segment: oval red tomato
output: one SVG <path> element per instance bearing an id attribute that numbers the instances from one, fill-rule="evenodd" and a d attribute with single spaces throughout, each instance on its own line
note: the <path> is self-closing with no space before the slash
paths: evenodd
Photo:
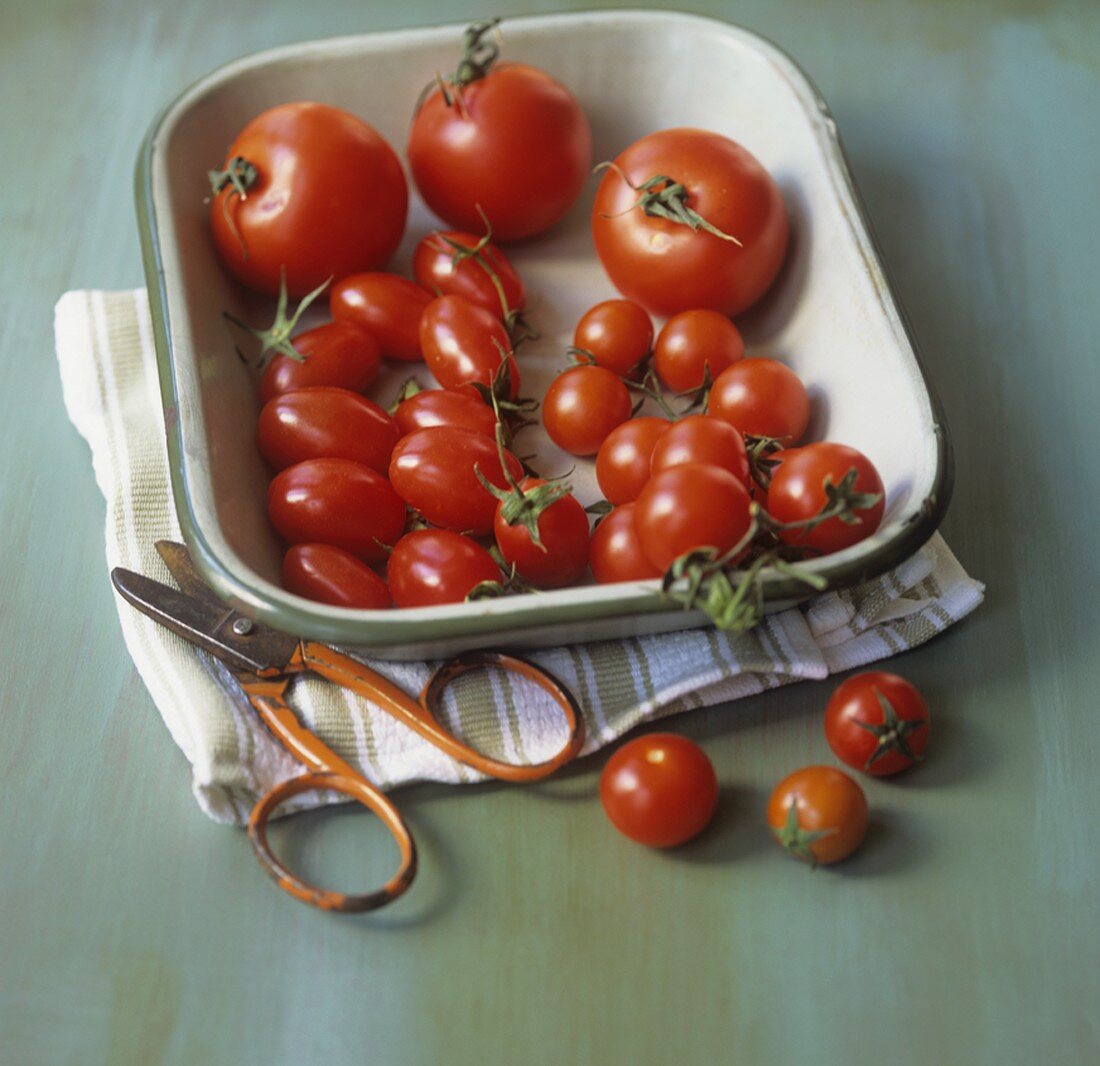
<path id="1" fill-rule="evenodd" d="M 569 494 L 557 499 L 539 513 L 536 525 L 540 543 L 536 544 L 529 529 L 524 524 L 510 524 L 507 520 L 508 501 L 502 501 L 498 506 L 494 521 L 494 535 L 502 557 L 523 580 L 539 588 L 559 588 L 576 582 L 587 568 L 590 536 L 588 515 L 573 495 Z M 528 497 L 547 484 L 543 479 L 529 477 L 520 482 L 519 489 Z"/>
<path id="2" fill-rule="evenodd" d="M 742 433 L 774 438 L 788 445 L 796 445 L 806 431 L 811 412 L 808 393 L 798 376 L 782 363 L 772 359 L 750 358 L 737 362 L 722 372 L 715 381 L 710 393 L 707 413 L 732 425 Z"/>
<path id="3" fill-rule="evenodd" d="M 868 805 L 862 789 L 851 777 L 841 771 L 825 766 L 810 766 L 792 773 L 778 784 L 769 799 L 766 818 L 774 838 L 788 853 L 812 864 L 831 864 L 845 859 L 855 851 L 864 838 L 868 823 Z"/>
<path id="4" fill-rule="evenodd" d="M 618 375 L 600 366 L 587 365 L 568 369 L 554 380 L 547 391 L 542 404 L 542 416 L 545 429 L 555 444 L 574 455 L 583 456 L 595 454 L 613 429 L 630 419 L 631 400 L 627 389 Z"/>
<path id="5" fill-rule="evenodd" d="M 446 529 L 424 529 L 410 532 L 398 541 L 388 561 L 387 576 L 394 602 L 399 607 L 417 607 L 463 602 L 472 590 L 483 582 L 500 582 L 500 569 L 487 550 L 467 536 Z"/>
<path id="6" fill-rule="evenodd" d="M 592 574 L 598 584 L 605 584 L 636 580 L 646 580 L 661 577 L 661 571 L 650 562 L 642 550 L 635 523 L 635 503 L 626 503 L 613 509 L 593 530 L 590 543 L 589 558 Z"/>
<path id="7" fill-rule="evenodd" d="M 378 344 L 370 333 L 349 322 L 332 322 L 301 333 L 290 342 L 302 359 L 296 360 L 284 354 L 278 354 L 270 361 L 261 378 L 260 389 L 261 398 L 265 403 L 280 393 L 311 386 L 332 386 L 363 393 L 373 382 L 379 371 L 381 356 Z"/>
<path id="8" fill-rule="evenodd" d="M 596 473 L 598 484 L 606 499 L 615 506 L 636 500 L 650 476 L 651 458 L 658 442 L 669 429 L 671 424 L 666 418 L 645 416 L 632 418 L 613 429 L 600 446 L 596 460 Z"/>
<path id="9" fill-rule="evenodd" d="M 743 357 L 745 346 L 739 330 L 726 316 L 707 309 L 692 309 L 672 316 L 660 331 L 654 348 L 653 365 L 659 379 L 668 388 L 677 393 L 687 392 L 703 385 L 707 372 L 712 382 L 723 370 Z"/>
<path id="10" fill-rule="evenodd" d="M 330 312 L 335 320 L 353 323 L 368 331 L 375 339 L 386 357 L 403 361 L 418 361 L 422 359 L 419 329 L 422 314 L 432 299 L 431 295 L 409 280 L 398 275 L 381 272 L 353 274 L 336 283 L 330 294 Z"/>
<path id="11" fill-rule="evenodd" d="M 467 429 L 495 439 L 497 421 L 495 412 L 471 386 L 462 386 L 455 389 L 430 389 L 422 391 L 401 402 L 393 415 L 400 434 L 404 436 L 418 429 L 443 426 Z"/>
<path id="12" fill-rule="evenodd" d="M 748 488 L 751 480 L 748 456 L 742 435 L 730 425 L 706 415 L 690 415 L 672 424 L 656 443 L 652 451 L 650 467 L 652 475 L 677 466 L 693 463 L 708 464 L 726 469 Z"/>
<path id="13" fill-rule="evenodd" d="M 438 382 L 447 389 L 471 383 L 492 387 L 502 363 L 506 362 L 510 389 L 504 399 L 515 400 L 520 388 L 520 373 L 512 352 L 511 342 L 498 316 L 460 296 L 443 296 L 432 301 L 425 310 L 420 322 L 420 344 L 426 364 Z"/>
<path id="14" fill-rule="evenodd" d="M 917 688 L 899 675 L 883 671 L 866 671 L 848 678 L 832 694 L 826 708 L 824 723 L 826 739 L 834 753 L 849 766 L 875 776 L 893 775 L 921 760 L 927 744 L 930 727 L 930 715 L 925 701 Z"/>
<path id="15" fill-rule="evenodd" d="M 342 549 L 324 544 L 296 544 L 285 553 L 282 565 L 283 586 L 292 593 L 317 602 L 351 608 L 377 609 L 388 608 L 391 604 L 391 597 L 383 579 L 357 557 Z"/>
<path id="16" fill-rule="evenodd" d="M 413 270 L 416 280 L 425 290 L 435 295 L 453 295 L 462 296 L 500 318 L 522 311 L 526 305 L 526 292 L 522 281 L 507 257 L 492 242 L 481 245 L 482 239 L 473 234 L 457 231 L 432 233 L 422 239 L 416 247 L 413 258 Z M 480 247 L 476 257 L 459 258 L 462 249 L 472 250 Z"/>
<path id="17" fill-rule="evenodd" d="M 622 376 L 632 375 L 641 362 L 649 355 L 654 335 L 652 320 L 644 308 L 629 300 L 616 299 L 602 302 L 587 310 L 577 324 L 573 339 L 574 347 L 592 356 L 597 364 Z"/>

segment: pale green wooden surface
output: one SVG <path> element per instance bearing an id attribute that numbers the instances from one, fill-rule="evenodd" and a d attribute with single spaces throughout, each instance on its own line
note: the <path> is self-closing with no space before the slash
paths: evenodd
<path id="1" fill-rule="evenodd" d="M 0 1061 L 14 1063 L 355 1061 L 377 1063 L 1086 1063 L 1100 1056 L 1100 951 L 1097 598 L 1100 594 L 1098 489 L 1100 150 L 1100 9 L 1095 3 L 713 0 L 694 9 L 736 20 L 779 41 L 814 77 L 835 113 L 860 187 L 947 411 L 959 454 L 957 491 L 944 531 L 966 565 L 990 585 L 987 605 L 963 626 L 897 664 L 925 689 L 938 718 L 930 763 L 903 782 L 870 786 L 877 822 L 863 855 L 841 871 L 811 873 L 781 858 L 758 825 L 769 785 L 791 767 L 826 758 L 817 715 L 828 688 L 805 685 L 680 720 L 676 727 L 703 741 L 728 789 L 716 828 L 677 855 L 650 854 L 611 835 L 592 796 L 601 757 L 545 789 L 420 790 L 400 797 L 424 848 L 423 876 L 405 902 L 376 918 L 343 920 L 307 911 L 264 883 L 241 833 L 206 822 L 188 795 L 186 768 L 125 655 L 102 559 L 103 510 L 84 445 L 65 420 L 51 347 L 51 306 L 67 287 L 129 287 L 142 281 L 129 184 L 134 152 L 155 110 L 185 84 L 228 58 L 293 39 L 483 15 L 482 4 L 192 0 L 169 4 L 119 0 L 92 3 L 0 2 L 0 240 L 0 506 L 5 556 L 0 572 Z M 351 876 L 360 856 L 386 861 L 384 845 L 363 819 L 334 816 L 321 823 L 330 868 Z M 572 5 L 496 3 L 503 15 Z"/>

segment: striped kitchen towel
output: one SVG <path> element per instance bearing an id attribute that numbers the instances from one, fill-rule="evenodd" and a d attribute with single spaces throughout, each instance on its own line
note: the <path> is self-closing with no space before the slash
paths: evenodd
<path id="1" fill-rule="evenodd" d="M 550 649 L 532 655 L 564 681 L 580 699 L 588 729 L 587 752 L 605 745 L 640 723 L 701 706 L 722 703 L 798 680 L 818 680 L 919 645 L 972 611 L 983 599 L 983 586 L 967 574 L 938 535 L 927 546 L 895 570 L 857 588 L 820 596 L 803 608 L 772 615 L 752 632 L 733 638 L 710 629 Z M 91 447 L 95 477 L 107 501 L 106 550 L 108 567 L 120 566 L 168 580 L 153 544 L 160 538 L 180 539 L 171 496 L 148 306 L 144 290 L 118 292 L 77 291 L 65 294 L 56 306 L 56 346 L 68 415 Z M 243 823 L 258 794 L 302 769 L 265 730 L 227 670 L 119 600 L 120 621 L 128 649 L 172 735 L 191 764 L 193 791 L 203 811 L 218 821 Z M 478 778 L 369 703 L 322 681 L 296 680 L 291 699 L 307 725 L 333 749 L 385 789 L 418 779 L 462 783 Z M 540 760 L 560 746 L 562 727 L 555 708 L 539 690 L 506 677 L 478 673 L 461 678 L 446 701 L 452 725 L 482 750 L 513 760 Z M 411 693 L 420 690 L 432 663 L 369 663 Z M 306 795 L 299 807 L 324 802 L 326 797 Z"/>

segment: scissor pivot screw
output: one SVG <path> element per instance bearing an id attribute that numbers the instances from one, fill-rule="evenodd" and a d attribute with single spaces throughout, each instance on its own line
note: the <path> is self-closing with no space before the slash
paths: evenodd
<path id="1" fill-rule="evenodd" d="M 254 627 L 252 622 L 248 618 L 240 617 L 233 622 L 231 627 L 234 634 L 241 636 L 245 636 L 251 633 Z"/>

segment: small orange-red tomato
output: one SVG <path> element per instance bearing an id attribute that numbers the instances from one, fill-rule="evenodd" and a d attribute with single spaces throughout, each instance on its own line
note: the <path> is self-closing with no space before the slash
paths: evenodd
<path id="1" fill-rule="evenodd" d="M 495 439 L 497 419 L 493 410 L 472 386 L 467 385 L 452 389 L 430 389 L 415 394 L 402 402 L 395 411 L 394 418 L 401 437 L 419 429 L 440 426 L 449 426 L 471 430 Z"/>
<path id="2" fill-rule="evenodd" d="M 662 573 L 646 558 L 639 541 L 634 517 L 635 503 L 627 503 L 614 508 L 595 528 L 590 538 L 589 559 L 592 574 L 598 584 L 606 584 L 637 580 L 647 580 L 660 577 Z"/>
<path id="3" fill-rule="evenodd" d="M 419 329 L 420 318 L 433 297 L 410 280 L 392 273 L 370 272 L 348 276 L 333 285 L 330 296 L 330 311 L 335 320 L 355 323 L 370 333 L 378 343 L 384 356 L 401 361 L 421 361 Z"/>
<path id="4" fill-rule="evenodd" d="M 285 589 L 295 594 L 314 601 L 349 608 L 383 609 L 391 606 L 391 598 L 384 580 L 357 557 L 342 549 L 324 544 L 299 544 L 291 547 L 285 554 L 282 565 L 282 578 Z"/>
<path id="5" fill-rule="evenodd" d="M 614 299 L 602 302 L 589 309 L 576 325 L 573 342 L 575 347 L 592 356 L 596 363 L 622 376 L 629 376 L 649 354 L 653 341 L 654 331 L 651 318 L 644 308 L 630 300 Z"/>
<path id="6" fill-rule="evenodd" d="M 868 823 L 868 805 L 862 789 L 850 776 L 832 767 L 810 766 L 792 773 L 778 784 L 770 797 L 767 808 L 767 822 L 777 843 L 789 853 L 812 864 L 831 864 L 845 859 L 856 850 L 864 838 Z"/>
<path id="7" fill-rule="evenodd" d="M 271 466 L 280 470 L 307 459 L 332 457 L 348 459 L 363 463 L 379 473 L 386 474 L 393 448 L 398 438 L 397 425 L 384 409 L 364 396 L 345 389 L 330 387 L 311 387 L 283 393 L 271 399 L 260 412 L 257 437 L 260 452 Z"/>
<path id="8" fill-rule="evenodd" d="M 631 414 L 631 400 L 627 389 L 618 375 L 600 366 L 588 365 L 568 369 L 557 377 L 547 390 L 542 406 L 543 423 L 551 440 L 566 451 L 579 456 L 594 455 L 614 428 L 627 421 Z"/>
<path id="9" fill-rule="evenodd" d="M 703 384 L 707 369 L 712 382 L 724 369 L 743 358 L 745 347 L 740 332 L 729 318 L 713 310 L 692 309 L 673 316 L 660 331 L 654 349 L 653 365 L 660 381 L 672 391 L 680 393 L 698 388 Z"/>
<path id="10" fill-rule="evenodd" d="M 669 420 L 657 417 L 644 416 L 630 419 L 612 430 L 601 445 L 596 457 L 596 475 L 601 491 L 610 503 L 617 505 L 636 500 L 650 475 L 651 457 L 658 442 L 670 427 Z"/>
<path id="11" fill-rule="evenodd" d="M 569 494 L 559 498 L 540 512 L 537 523 L 540 544 L 536 544 L 528 529 L 523 524 L 509 524 L 505 517 L 506 502 L 498 504 L 494 522 L 494 533 L 498 548 L 507 565 L 514 566 L 519 576 L 536 587 L 546 589 L 563 587 L 575 583 L 585 571 L 588 561 L 590 532 L 588 515 L 573 495 Z M 525 478 L 520 484 L 521 491 L 529 496 L 547 483 L 539 478 Z"/>
<path id="12" fill-rule="evenodd" d="M 420 343 L 426 365 L 438 382 L 446 388 L 455 388 L 473 382 L 492 388 L 502 363 L 507 362 L 509 387 L 506 398 L 514 401 L 520 390 L 520 372 L 513 355 L 511 341 L 498 316 L 461 296 L 447 295 L 433 300 L 424 311 L 420 323 Z"/>
<path id="13" fill-rule="evenodd" d="M 673 467 L 690 463 L 700 463 L 718 466 L 731 472 L 748 488 L 751 480 L 748 457 L 743 436 L 729 424 L 706 415 L 690 415 L 674 423 L 656 443 L 651 456 L 651 473 L 655 474 Z"/>
<path id="14" fill-rule="evenodd" d="M 364 392 L 377 377 L 381 361 L 379 344 L 368 331 L 350 322 L 332 322 L 304 332 L 293 339 L 292 345 L 302 358 L 298 361 L 284 354 L 275 355 L 261 377 L 260 398 L 265 402 L 280 393 L 309 386 L 334 386 L 357 392 Z"/>
<path id="15" fill-rule="evenodd" d="M 434 295 L 455 295 L 462 296 L 500 318 L 510 313 L 523 311 L 526 305 L 526 292 L 522 281 L 507 257 L 491 242 L 482 246 L 476 257 L 458 258 L 462 249 L 475 249 L 483 239 L 473 234 L 459 231 L 430 233 L 419 242 L 413 255 L 413 271 L 418 284 Z"/>
<path id="16" fill-rule="evenodd" d="M 718 783 L 712 764 L 702 748 L 686 738 L 672 733 L 654 733 L 641 736 L 625 743 L 614 752 L 605 766 L 600 779 L 600 797 L 605 813 L 616 829 L 633 841 L 652 847 L 667 848 L 684 843 L 697 835 L 712 818 L 718 802 Z"/>
<path id="17" fill-rule="evenodd" d="M 810 416 L 810 401 L 805 387 L 794 372 L 776 360 L 761 358 L 751 358 L 738 361 L 723 371 L 715 380 L 709 396 L 708 414 L 728 422 L 744 434 L 772 437 L 788 445 L 797 444 L 806 431 Z"/>
<path id="18" fill-rule="evenodd" d="M 920 691 L 902 676 L 883 671 L 866 671 L 848 678 L 832 694 L 826 708 L 824 726 L 827 741 L 835 754 L 849 766 L 874 776 L 892 775 L 922 760 L 930 729 L 930 714 Z"/>
<path id="19" fill-rule="evenodd" d="M 484 582 L 500 582 L 500 569 L 487 550 L 467 536 L 447 529 L 423 529 L 412 531 L 401 538 L 394 547 L 387 564 L 387 576 L 394 603 L 403 608 L 463 602 L 475 587 Z"/>

